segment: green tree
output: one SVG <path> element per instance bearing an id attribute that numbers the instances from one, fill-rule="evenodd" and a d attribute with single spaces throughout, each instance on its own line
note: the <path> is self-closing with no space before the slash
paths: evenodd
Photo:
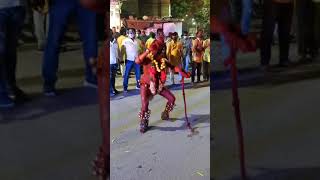
<path id="1" fill-rule="evenodd" d="M 197 22 L 197 27 L 205 29 L 207 31 L 209 31 L 210 13 L 210 0 L 171 0 L 171 13 L 174 18 L 185 19 L 187 20 L 189 17 L 189 20 L 194 17 L 196 24 Z M 192 23 L 191 21 L 187 21 L 187 22 Z"/>

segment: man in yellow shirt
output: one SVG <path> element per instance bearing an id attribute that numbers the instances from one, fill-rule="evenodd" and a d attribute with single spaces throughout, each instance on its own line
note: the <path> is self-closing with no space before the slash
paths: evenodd
<path id="1" fill-rule="evenodd" d="M 203 32 L 204 31 L 200 30 L 196 33 L 196 37 L 197 37 L 193 42 L 192 50 L 193 58 L 192 69 L 191 80 L 193 85 L 195 78 L 195 71 L 197 71 L 197 82 L 200 82 L 201 70 L 202 63 L 205 49 L 203 45 Z"/>
<path id="2" fill-rule="evenodd" d="M 120 35 L 117 39 L 117 42 L 119 47 L 119 51 L 123 50 L 122 44 L 123 40 L 127 38 L 126 35 L 126 30 L 123 26 L 120 30 Z M 120 68 L 121 74 L 123 77 L 124 73 L 124 69 L 125 65 L 124 63 L 126 58 L 126 56 L 122 56 L 122 58 L 120 60 Z"/>
<path id="3" fill-rule="evenodd" d="M 171 64 L 174 66 L 176 66 L 181 67 L 182 65 L 183 47 L 182 43 L 178 40 L 178 34 L 179 33 L 175 32 L 172 35 L 172 40 L 168 43 L 167 50 L 167 56 L 170 63 Z M 172 84 L 174 84 L 174 71 L 170 69 L 170 79 Z"/>
<path id="4" fill-rule="evenodd" d="M 155 33 L 151 32 L 150 32 L 149 36 L 151 37 L 146 41 L 146 46 L 145 44 L 147 50 L 148 49 L 149 49 L 150 46 L 155 39 Z"/>

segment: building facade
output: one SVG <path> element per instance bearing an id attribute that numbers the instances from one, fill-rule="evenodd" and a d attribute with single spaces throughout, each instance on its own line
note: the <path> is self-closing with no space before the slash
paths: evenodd
<path id="1" fill-rule="evenodd" d="M 170 0 L 127 0 L 123 1 L 123 13 L 130 16 L 131 15 L 140 18 L 144 16 L 156 16 L 161 18 L 164 17 L 168 17 L 171 15 L 170 8 Z"/>

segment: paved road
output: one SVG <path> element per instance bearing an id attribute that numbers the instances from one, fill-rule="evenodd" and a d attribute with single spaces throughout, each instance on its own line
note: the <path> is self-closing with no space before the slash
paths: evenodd
<path id="1" fill-rule="evenodd" d="M 320 112 L 317 106 L 320 102 L 319 89 L 320 91 L 319 60 L 311 64 L 299 65 L 286 69 L 278 69 L 274 72 L 264 74 L 264 81 L 256 81 L 252 82 L 252 79 L 261 79 L 261 73 L 256 69 L 250 72 L 254 78 L 246 78 L 248 74 L 248 69 L 239 74 L 243 87 L 239 89 L 241 110 L 244 129 L 248 172 L 252 180 L 271 180 L 276 179 L 287 180 L 306 179 L 311 180 L 320 179 L 319 171 L 320 163 L 320 159 L 318 153 L 320 149 L 319 143 L 319 138 L 320 134 L 318 129 Z M 218 86 L 224 84 L 227 74 L 222 74 L 222 76 L 216 78 L 216 85 L 211 97 L 212 107 L 211 105 L 213 130 L 211 132 L 214 138 L 214 142 L 212 146 L 212 160 L 211 171 L 216 180 L 240 179 L 235 122 L 231 103 L 232 99 L 231 92 L 229 88 Z M 238 63 L 241 69 L 249 68 L 253 68 L 259 64 L 258 54 L 240 55 Z M 290 57 L 294 61 L 298 60 L 296 55 L 293 50 Z M 274 53 L 273 63 L 277 63 L 277 53 Z M 278 50 L 275 47 L 274 52 Z"/>
<path id="2" fill-rule="evenodd" d="M 42 53 L 34 50 L 36 44 L 25 44 L 19 51 L 19 58 L 17 71 L 18 83 L 31 97 L 31 101 L 24 104 L 20 104 L 14 109 L 0 111 L 0 180 L 92 180 L 97 179 L 91 173 L 91 161 L 95 156 L 101 141 L 101 133 L 99 125 L 99 115 L 97 101 L 97 94 L 95 89 L 87 88 L 82 87 L 83 75 L 83 67 L 82 52 L 78 45 L 75 44 L 70 47 L 74 50 L 61 54 L 58 88 L 61 90 L 61 95 L 55 98 L 47 98 L 41 95 L 41 59 Z"/>
<path id="3" fill-rule="evenodd" d="M 133 90 L 129 91 L 129 96 L 125 97 L 120 94 L 111 100 L 111 179 L 118 180 L 148 180 L 152 179 L 157 180 L 208 180 L 210 177 L 210 151 L 209 144 L 210 126 L 209 122 L 210 116 L 210 106 L 209 89 L 208 84 L 195 89 L 191 88 L 187 84 L 186 91 L 188 107 L 188 117 L 194 127 L 196 127 L 199 134 L 189 137 L 190 132 L 185 128 L 184 109 L 182 93 L 179 85 L 171 88 L 177 99 L 175 108 L 171 116 L 173 122 L 165 122 L 160 119 L 160 115 L 165 105 L 166 101 L 160 96 L 156 96 L 150 103 L 151 114 L 150 123 L 152 129 L 143 135 L 138 132 L 139 122 L 137 114 L 140 108 L 140 98 L 138 90 Z M 121 78 L 118 78 L 117 83 L 118 89 L 121 90 Z M 134 89 L 134 79 L 129 82 L 133 85 L 128 88 Z"/>

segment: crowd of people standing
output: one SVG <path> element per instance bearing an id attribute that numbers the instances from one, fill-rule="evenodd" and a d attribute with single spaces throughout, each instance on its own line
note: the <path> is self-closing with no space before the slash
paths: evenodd
<path id="1" fill-rule="evenodd" d="M 136 81 L 136 89 L 140 89 L 140 78 L 142 73 L 142 69 L 139 65 L 135 63 L 135 59 L 142 53 L 147 50 L 156 38 L 155 32 L 150 31 L 147 36 L 146 30 L 142 30 L 122 27 L 118 33 L 114 28 L 110 29 L 110 36 L 112 37 L 110 41 L 110 64 L 112 68 L 110 68 L 110 80 L 111 84 L 110 89 L 110 95 L 113 96 L 119 93 L 115 85 L 115 81 L 118 70 L 123 78 L 123 92 L 128 94 L 128 83 L 131 72 L 134 68 Z M 187 72 L 192 71 L 192 84 L 195 86 L 197 82 L 201 82 L 201 73 L 203 77 L 203 81 L 209 81 L 210 77 L 210 37 L 204 39 L 204 34 L 203 30 L 198 30 L 195 38 L 190 37 L 188 32 L 184 31 L 181 36 L 176 32 L 169 32 L 165 40 L 167 60 L 173 65 L 181 67 Z M 176 84 L 175 79 L 175 72 L 170 70 L 168 72 L 170 82 L 172 85 Z M 182 80 L 181 74 L 178 79 Z M 195 77 L 197 77 L 197 81 L 195 81 Z"/>
<path id="2" fill-rule="evenodd" d="M 320 30 L 320 0 L 273 0 L 271 1 L 263 1 L 263 20 L 261 36 L 261 52 L 260 50 L 262 68 L 266 70 L 270 69 L 271 48 L 273 41 L 273 36 L 275 29 L 277 29 L 279 44 L 279 66 L 284 67 L 289 67 L 292 63 L 289 57 L 289 53 L 291 49 L 290 46 L 292 39 L 296 39 L 299 58 L 300 63 L 310 62 L 319 56 L 320 38 L 319 34 Z"/>
<path id="3" fill-rule="evenodd" d="M 289 67 L 293 64 L 295 64 L 289 56 L 292 49 L 291 43 L 296 42 L 298 58 L 299 63 L 304 63 L 311 62 L 319 57 L 320 39 L 319 33 L 320 31 L 320 0 L 240 0 L 242 1 L 234 0 L 222 0 L 212 8 L 212 16 L 216 17 L 221 21 L 225 21 L 231 24 L 236 24 L 240 27 L 242 39 L 246 39 L 249 35 L 249 31 L 253 28 L 258 28 L 256 20 L 254 27 L 251 22 L 257 19 L 262 20 L 262 24 L 259 35 L 260 35 L 260 39 L 257 43 L 260 49 L 260 66 L 263 71 L 267 71 L 271 69 L 272 46 L 276 43 L 275 38 L 275 34 L 277 34 L 279 49 L 278 66 L 284 68 Z M 221 52 L 224 60 L 228 57 L 230 52 L 227 46 L 225 46 L 225 40 L 223 36 L 220 37 L 222 45 Z"/>

